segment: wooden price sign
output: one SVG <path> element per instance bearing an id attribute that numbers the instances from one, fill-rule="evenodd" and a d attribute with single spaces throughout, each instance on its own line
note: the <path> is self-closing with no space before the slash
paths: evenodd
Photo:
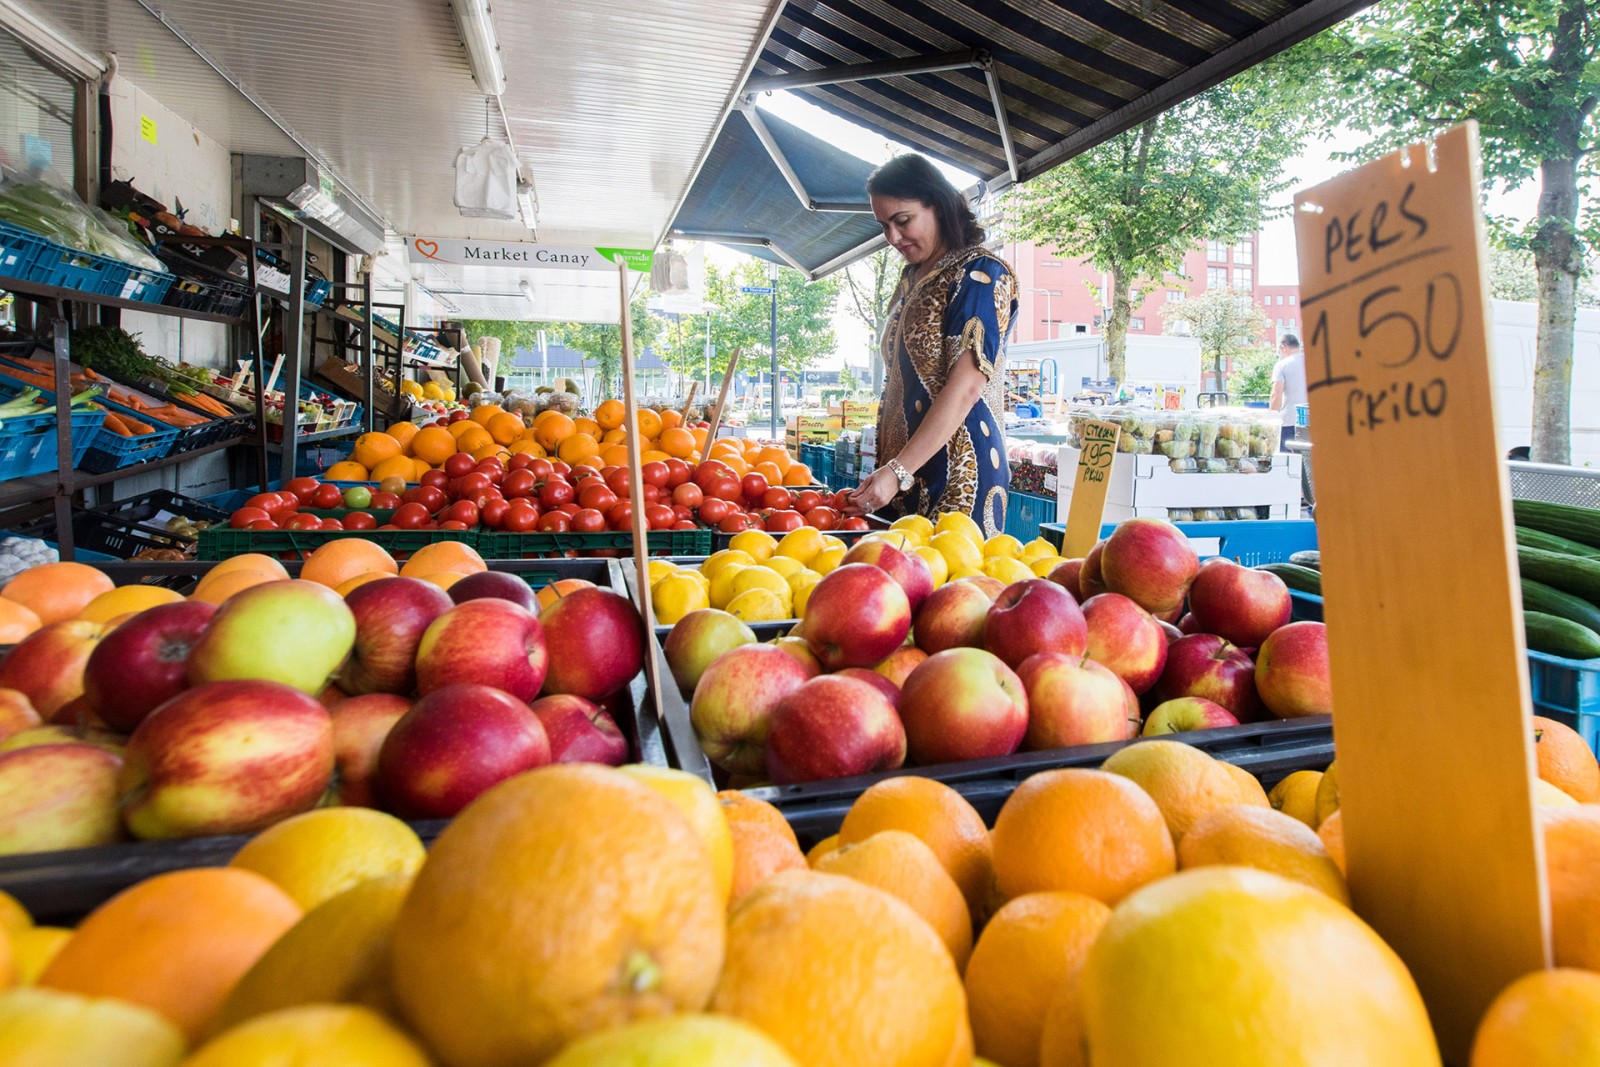
<path id="1" fill-rule="evenodd" d="M 1406 960 L 1429 1008 L 1447 1062 L 1465 1063 L 1474 1027 L 1494 995 L 1519 975 L 1548 966 L 1548 914 L 1535 818 L 1529 688 L 1506 472 L 1497 438 L 1488 352 L 1476 127 L 1469 123 L 1296 195 L 1295 220 L 1306 340 L 1305 357 L 1318 495 L 1318 527 L 1330 651 L 1342 816 L 1354 907 Z"/>
<path id="2" fill-rule="evenodd" d="M 1110 475 L 1120 433 L 1119 424 L 1097 421 L 1086 421 L 1081 425 L 1082 444 L 1063 542 L 1062 556 L 1069 559 L 1084 558 L 1099 538 Z"/>
<path id="3" fill-rule="evenodd" d="M 649 683 L 649 699 L 658 718 L 662 717 L 660 678 L 648 568 L 648 531 L 643 494 L 641 436 L 637 431 L 637 395 L 635 385 L 635 358 L 631 323 L 629 270 L 625 256 L 616 258 L 619 279 L 621 364 L 625 411 L 624 426 L 629 427 L 626 443 L 630 483 L 631 526 L 638 610 L 644 623 L 646 676 Z"/>

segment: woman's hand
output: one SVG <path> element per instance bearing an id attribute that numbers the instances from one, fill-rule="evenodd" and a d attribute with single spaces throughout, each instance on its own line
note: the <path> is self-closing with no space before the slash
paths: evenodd
<path id="1" fill-rule="evenodd" d="M 898 479 L 892 470 L 886 467 L 877 469 L 863 481 L 858 488 L 852 491 L 844 509 L 848 515 L 865 515 L 873 513 L 891 501 L 898 491 Z"/>

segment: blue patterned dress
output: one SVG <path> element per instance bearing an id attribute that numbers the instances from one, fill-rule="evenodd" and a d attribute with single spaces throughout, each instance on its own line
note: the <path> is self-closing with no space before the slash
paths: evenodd
<path id="1" fill-rule="evenodd" d="M 882 342 L 886 381 L 877 426 L 877 452 L 880 466 L 898 454 L 921 423 L 963 352 L 974 351 L 989 383 L 945 448 L 914 472 L 913 488 L 897 495 L 879 512 L 891 518 L 918 513 L 932 518 L 951 511 L 969 513 L 988 537 L 1004 531 L 1009 471 L 1003 434 L 1005 340 L 1017 307 L 1015 277 L 1009 266 L 982 247 L 971 247 L 945 255 L 923 279 L 913 283 L 914 268 L 907 264 L 890 307 Z"/>

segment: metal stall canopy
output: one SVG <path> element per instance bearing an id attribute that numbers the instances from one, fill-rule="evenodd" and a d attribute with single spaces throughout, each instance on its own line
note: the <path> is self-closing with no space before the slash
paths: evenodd
<path id="1" fill-rule="evenodd" d="M 832 203 L 811 189 L 781 137 L 753 137 L 751 115 L 777 130 L 776 119 L 753 112 L 753 101 L 766 91 L 791 90 L 835 115 L 981 177 L 971 196 L 987 195 L 1040 174 L 1368 6 L 1368 0 L 897 0 L 789 0 L 744 85 L 743 116 L 730 116 L 676 220 L 675 231 L 744 234 L 744 243 L 769 242 L 773 253 L 817 279 L 882 245 L 870 218 L 849 214 L 863 198 L 859 184 L 844 204 Z M 761 182 L 760 197 L 725 201 L 726 176 L 786 169 L 801 181 Z M 825 144 L 836 168 L 852 158 Z"/>

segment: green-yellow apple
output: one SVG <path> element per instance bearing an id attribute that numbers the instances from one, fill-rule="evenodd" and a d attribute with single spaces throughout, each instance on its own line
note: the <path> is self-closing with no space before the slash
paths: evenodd
<path id="1" fill-rule="evenodd" d="M 235 594 L 219 608 L 188 658 L 188 677 L 191 685 L 233 680 L 260 680 L 285 684 L 308 694 L 318 694 L 350 653 L 356 637 L 356 620 L 341 596 L 323 585 L 299 579 L 264 583 Z"/>
<path id="2" fill-rule="evenodd" d="M 23 748 L 0 755 L 0 855 L 82 848 L 111 843 L 124 837 L 119 809 L 118 776 L 123 760 L 106 750 L 89 744 L 54 744 Z"/>
<path id="3" fill-rule="evenodd" d="M 690 612 L 674 624 L 663 646 L 668 665 L 681 693 L 686 696 L 692 695 L 701 676 L 713 661 L 734 648 L 755 643 L 757 639 L 754 633 L 745 622 L 723 610 L 706 608 Z"/>

